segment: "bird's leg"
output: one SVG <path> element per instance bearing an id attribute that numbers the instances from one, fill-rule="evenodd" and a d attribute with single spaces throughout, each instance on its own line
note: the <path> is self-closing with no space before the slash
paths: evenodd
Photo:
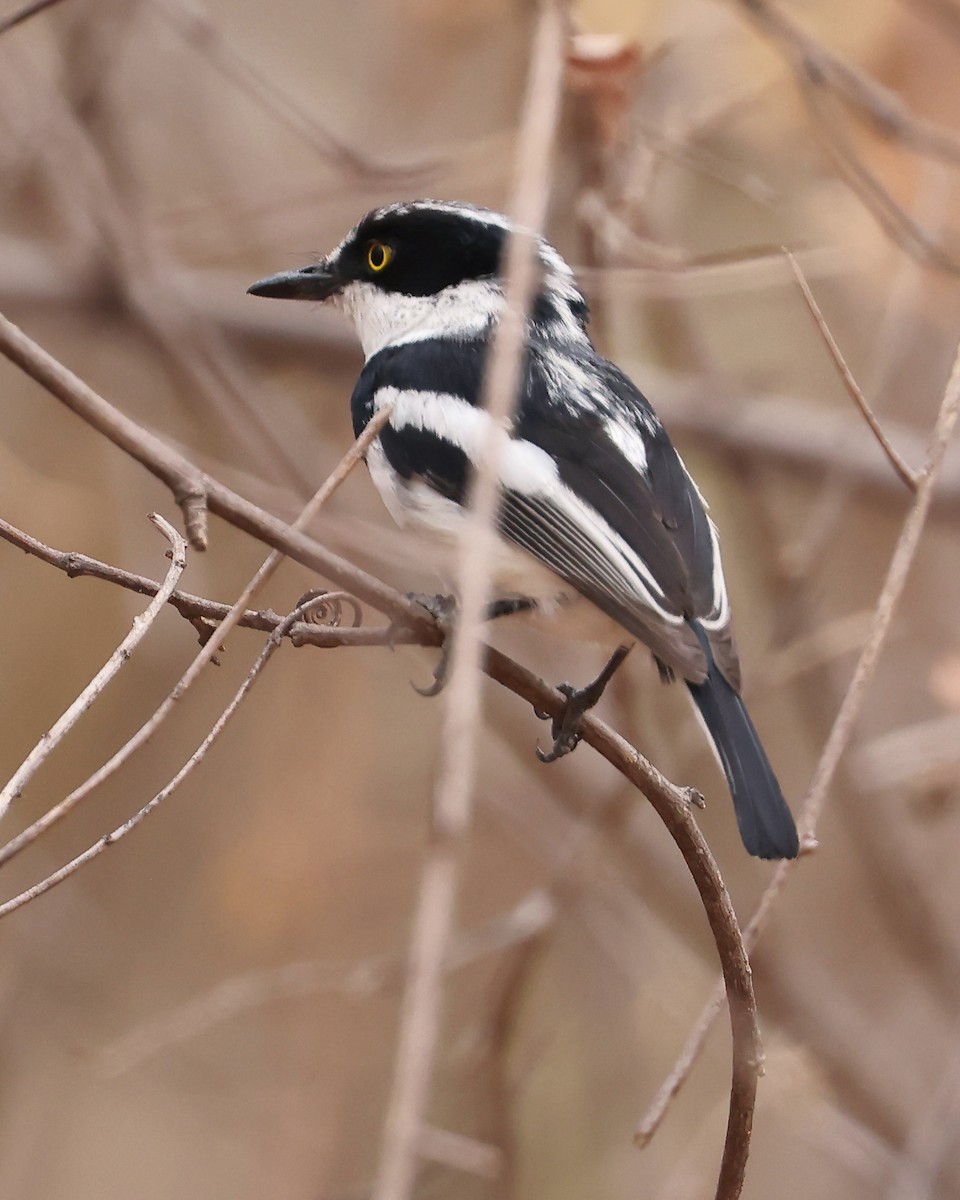
<path id="1" fill-rule="evenodd" d="M 447 681 L 452 644 L 452 625 L 458 608 L 456 598 L 450 595 L 428 595 L 408 592 L 408 598 L 419 604 L 434 616 L 445 635 L 440 651 L 440 657 L 433 673 L 433 683 L 422 689 L 414 684 L 414 688 L 421 696 L 430 697 L 438 695 L 443 689 Z M 485 615 L 487 621 L 532 610 L 537 607 L 536 600 L 524 597 L 496 599 L 488 605 Z"/>
<path id="2" fill-rule="evenodd" d="M 557 689 L 566 697 L 566 704 L 561 717 L 552 719 L 551 735 L 554 739 L 550 751 L 544 752 L 537 746 L 537 755 L 541 762 L 547 763 L 555 761 L 575 749 L 581 738 L 580 726 L 583 715 L 596 705 L 614 674 L 629 652 L 630 645 L 619 645 L 594 681 L 585 687 L 577 689 L 568 683 L 561 683 Z"/>

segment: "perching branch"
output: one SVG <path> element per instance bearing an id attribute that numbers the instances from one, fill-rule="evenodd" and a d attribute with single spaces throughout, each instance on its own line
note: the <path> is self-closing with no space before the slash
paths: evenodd
<path id="1" fill-rule="evenodd" d="M 0 848 L 0 866 L 34 841 L 49 827 L 64 817 L 149 740 L 202 671 L 214 658 L 220 642 L 241 619 L 252 596 L 274 573 L 284 558 L 282 551 L 274 549 L 248 583 L 219 625 L 217 639 L 210 639 L 203 645 L 174 688 L 149 718 L 105 764 L 60 802 L 41 816 L 30 826 Z M 293 530 L 309 522 L 361 459 L 366 448 L 376 436 L 389 416 L 390 408 L 386 406 L 368 425 L 299 516 Z M 299 607 L 293 617 L 284 618 L 272 633 L 265 655 L 254 671 L 254 677 L 272 654 L 282 637 L 298 622 L 301 609 L 304 613 L 323 602 L 322 595 Z M 132 828 L 181 781 L 181 774 L 128 825 Z M 70 865 L 74 870 L 95 855 L 89 852 Z M 124 834 L 116 832 L 98 846 L 102 849 Z M 20 905 L 12 902 L 0 908 L 0 916 Z M 234 701 L 239 703 L 251 683 L 250 678 Z M 73 872 L 64 867 L 64 873 L 57 873 L 56 882 Z M 204 753 L 223 725 L 204 744 Z M 43 892 L 31 889 L 28 898 Z M 222 720 L 224 724 L 232 713 L 232 707 Z"/>

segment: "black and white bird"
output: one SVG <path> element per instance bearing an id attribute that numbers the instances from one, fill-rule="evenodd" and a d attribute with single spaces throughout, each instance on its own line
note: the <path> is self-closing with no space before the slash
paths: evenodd
<path id="1" fill-rule="evenodd" d="M 588 309 L 571 270 L 552 245 L 537 241 L 540 281 L 527 323 L 525 362 L 512 437 L 500 461 L 499 532 L 493 587 L 505 606 L 601 610 L 619 642 L 638 640 L 650 648 L 665 678 L 681 677 L 689 689 L 729 782 L 743 843 L 751 854 L 768 859 L 796 857 L 799 842 L 794 822 L 740 695 L 740 674 L 717 538 L 704 501 L 647 400 L 625 374 L 595 351 L 587 332 Z M 419 200 L 373 210 L 321 261 L 262 280 L 248 290 L 258 296 L 335 302 L 353 319 L 366 359 L 350 402 L 355 435 L 389 401 L 392 415 L 366 456 L 372 478 L 395 521 L 453 545 L 460 535 L 471 468 L 479 457 L 487 415 L 479 405 L 485 357 L 505 304 L 502 267 L 510 222 L 494 212 L 459 203 Z M 555 757 L 576 743 L 575 720 L 555 729 Z M 577 699 L 595 700 L 598 691 L 567 689 L 572 713 Z"/>

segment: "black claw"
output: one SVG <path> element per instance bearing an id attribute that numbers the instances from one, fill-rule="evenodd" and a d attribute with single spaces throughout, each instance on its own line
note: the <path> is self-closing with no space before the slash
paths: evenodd
<path id="1" fill-rule="evenodd" d="M 413 689 L 420 695 L 426 698 L 431 698 L 440 694 L 446 685 L 447 681 L 449 661 L 449 653 L 446 642 L 441 649 L 440 658 L 434 670 L 432 683 L 422 688 L 411 682 Z"/>
<path id="2" fill-rule="evenodd" d="M 536 746 L 537 758 L 543 763 L 554 762 L 572 752 L 581 741 L 580 725 L 583 715 L 597 702 L 592 697 L 593 687 L 578 689 L 567 683 L 561 683 L 557 688 L 567 699 L 561 718 L 552 718 L 551 733 L 553 744 L 550 750 L 545 752 Z"/>
<path id="3" fill-rule="evenodd" d="M 538 759 L 543 763 L 554 762 L 572 752 L 581 741 L 581 724 L 583 716 L 596 705 L 609 681 L 628 653 L 629 647 L 619 646 L 597 678 L 586 687 L 577 688 L 568 683 L 561 683 L 557 689 L 567 698 L 562 715 L 552 719 L 551 732 L 553 744 L 550 750 L 545 752 L 537 746 L 536 751 Z M 537 716 L 545 719 L 549 715 L 535 709 Z"/>

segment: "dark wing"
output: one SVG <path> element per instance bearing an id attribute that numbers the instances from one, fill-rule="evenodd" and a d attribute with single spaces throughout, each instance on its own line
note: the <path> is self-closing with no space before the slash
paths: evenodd
<path id="1" fill-rule="evenodd" d="M 553 566 L 626 628 L 646 642 L 663 661 L 696 682 L 706 666 L 696 638 L 686 620 L 700 619 L 720 670 L 734 687 L 739 688 L 739 667 L 730 632 L 728 608 L 716 537 L 700 496 L 648 402 L 619 368 L 597 356 L 587 359 L 578 353 L 573 374 L 567 371 L 556 351 L 540 356 L 532 354 L 516 435 L 544 449 L 557 464 L 560 484 L 600 517 L 609 532 L 607 555 L 616 558 L 624 544 L 643 568 L 627 614 L 595 577 L 586 584 Z M 546 561 L 532 546 L 534 538 L 544 538 L 538 527 L 555 519 L 547 512 L 536 515 L 526 503 L 510 534 L 523 545 L 523 521 L 534 522 L 529 549 Z M 573 379 L 578 387 L 572 395 L 564 392 L 564 382 Z M 557 496 L 540 499 L 546 510 L 556 505 Z M 685 619 L 679 629 L 670 618 L 677 614 Z M 651 575 L 657 587 L 648 586 Z"/>
<path id="2" fill-rule="evenodd" d="M 503 469 L 500 525 L 504 533 L 650 647 L 662 661 L 695 683 L 706 677 L 706 659 L 689 620 L 702 618 L 721 671 L 737 686 L 736 663 L 725 618 L 711 627 L 711 619 L 723 614 L 722 575 L 714 570 L 715 540 L 701 500 L 668 439 L 642 395 L 618 369 L 598 357 L 589 358 L 590 397 L 565 395 L 563 360 L 543 361 L 534 347 L 529 356 L 514 436 Z M 389 463 L 403 479 L 419 478 L 447 498 L 462 504 L 475 445 L 471 444 L 484 348 L 481 342 L 453 353 L 441 343 L 423 342 L 382 352 L 368 363 L 354 397 L 354 426 L 359 431 L 369 418 L 375 393 L 385 386 L 404 395 L 404 420 L 387 424 L 379 440 Z M 436 407 L 409 414 L 424 380 L 461 406 L 462 423 L 438 419 Z"/>

